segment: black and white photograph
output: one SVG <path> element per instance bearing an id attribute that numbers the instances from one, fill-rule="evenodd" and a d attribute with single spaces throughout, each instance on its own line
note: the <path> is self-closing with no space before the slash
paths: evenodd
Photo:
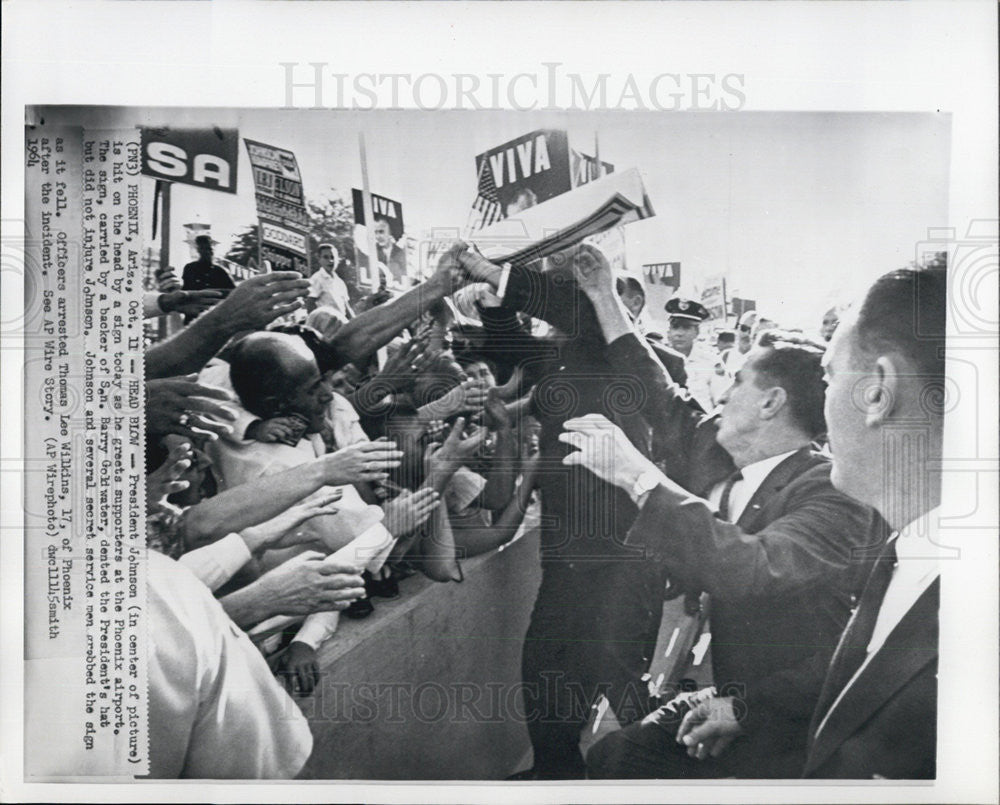
<path id="1" fill-rule="evenodd" d="M 971 644 L 995 619 L 996 521 L 997 218 L 981 192 L 997 181 L 969 169 L 969 117 L 945 106 L 753 103 L 753 75 L 740 69 L 595 72 L 539 57 L 533 72 L 339 67 L 304 55 L 274 61 L 266 103 L 183 102 L 161 90 L 139 99 L 38 98 L 6 113 L 5 148 L 20 166 L 18 369 L 21 416 L 19 567 L 23 621 L 3 641 L 19 654 L 20 784 L 41 795 L 55 783 L 108 783 L 109 798 L 216 796 L 243 802 L 290 796 L 410 801 L 978 801 L 996 759 L 962 771 L 962 745 L 996 746 L 996 646 Z M 444 14 L 453 4 L 463 29 L 488 19 L 491 3 L 427 4 Z M 513 4 L 516 14 L 543 8 L 554 23 L 580 3 Z M 968 710 L 971 681 L 981 685 L 983 715 Z M 363 18 L 357 4 L 343 4 L 351 25 Z M 15 250 L 4 229 L 4 272 Z M 224 787 L 256 781 L 296 788 Z M 163 788 L 198 779 L 207 789 Z"/>

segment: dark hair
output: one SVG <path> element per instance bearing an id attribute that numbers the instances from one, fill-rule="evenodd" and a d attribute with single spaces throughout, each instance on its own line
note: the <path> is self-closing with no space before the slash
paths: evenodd
<path id="1" fill-rule="evenodd" d="M 618 277 L 616 280 L 616 291 L 620 296 L 625 294 L 626 292 L 632 295 L 641 295 L 645 300 L 645 292 L 640 282 L 632 276 Z"/>
<path id="2" fill-rule="evenodd" d="M 811 439 L 826 433 L 824 410 L 826 385 L 823 378 L 822 358 L 826 350 L 822 344 L 801 335 L 779 330 L 766 330 L 757 338 L 757 345 L 765 350 L 754 362 L 753 368 L 758 377 L 785 390 L 792 419 Z"/>
<path id="3" fill-rule="evenodd" d="M 195 241 L 196 246 L 201 245 L 207 245 L 211 246 L 213 245 L 211 236 L 205 234 L 196 236 Z"/>
<path id="4" fill-rule="evenodd" d="M 897 352 L 914 365 L 925 381 L 939 387 L 944 382 L 947 291 L 947 263 L 945 253 L 937 254 L 927 265 L 898 269 L 882 275 L 868 291 L 858 313 L 853 336 L 852 359 L 860 354 L 872 359 L 882 354 Z"/>

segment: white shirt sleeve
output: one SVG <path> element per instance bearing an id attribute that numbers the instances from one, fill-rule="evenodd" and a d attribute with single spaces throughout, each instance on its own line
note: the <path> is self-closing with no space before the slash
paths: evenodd
<path id="1" fill-rule="evenodd" d="M 503 263 L 501 275 L 497 290 L 496 295 L 501 300 L 503 299 L 506 293 L 507 286 L 511 269 L 511 265 L 508 263 Z"/>
<path id="2" fill-rule="evenodd" d="M 159 303 L 160 291 L 143 292 L 143 308 L 144 318 L 153 318 L 165 315 L 164 311 L 160 308 Z"/>
<path id="3" fill-rule="evenodd" d="M 150 778 L 274 779 L 295 777 L 309 757 L 313 742 L 308 722 L 294 702 L 275 679 L 262 655 L 199 581 L 181 564 L 151 551 L 148 561 L 148 604 L 150 645 L 148 656 Z"/>
<path id="4" fill-rule="evenodd" d="M 307 617 L 292 642 L 301 642 L 311 647 L 314 651 L 334 634 L 339 622 L 339 612 L 335 611 L 313 613 Z"/>
<path id="5" fill-rule="evenodd" d="M 231 533 L 220 540 L 184 554 L 179 561 L 193 572 L 213 592 L 224 584 L 242 567 L 251 559 L 251 553 L 239 533 Z"/>

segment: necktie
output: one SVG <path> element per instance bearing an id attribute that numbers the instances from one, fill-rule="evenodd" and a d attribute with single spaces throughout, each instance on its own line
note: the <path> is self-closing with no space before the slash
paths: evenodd
<path id="1" fill-rule="evenodd" d="M 723 520 L 729 521 L 730 498 L 732 493 L 733 488 L 738 481 L 742 480 L 742 472 L 738 469 L 728 477 L 725 482 L 720 500 L 718 512 L 718 517 Z"/>
<path id="2" fill-rule="evenodd" d="M 882 602 L 892 578 L 897 559 L 896 552 L 896 540 L 892 539 L 885 547 L 875 563 L 854 615 L 848 624 L 832 659 L 825 688 L 823 711 L 831 704 L 845 687 L 866 659 L 868 646 L 875 628 Z"/>

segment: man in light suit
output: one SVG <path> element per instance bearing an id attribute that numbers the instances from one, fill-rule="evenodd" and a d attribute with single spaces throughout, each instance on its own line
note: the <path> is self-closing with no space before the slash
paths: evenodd
<path id="1" fill-rule="evenodd" d="M 591 777 L 797 777 L 804 761 L 806 730 L 822 685 L 824 669 L 849 615 L 852 593 L 860 588 L 861 575 L 853 553 L 879 542 L 880 524 L 872 511 L 832 488 L 829 461 L 812 450 L 811 441 L 823 431 L 822 347 L 790 334 L 768 333 L 751 352 L 724 399 L 721 417 L 700 418 L 674 388 L 629 323 L 614 294 L 606 264 L 596 253 L 590 262 L 578 259 L 579 281 L 592 302 L 606 341 L 607 363 L 630 375 L 645 391 L 644 415 L 668 447 L 667 477 L 639 452 L 622 430 L 596 414 L 567 421 L 561 440 L 580 450 L 567 456 L 563 463 L 580 465 L 628 493 L 640 510 L 626 542 L 644 547 L 682 585 L 710 592 L 714 681 L 718 695 L 705 694 L 683 722 L 671 707 L 662 708 L 640 723 L 609 735 L 591 750 L 587 762 Z M 722 451 L 736 471 L 725 480 L 705 475 L 706 459 Z M 705 723 L 712 727 L 710 734 L 697 731 Z"/>
<path id="2" fill-rule="evenodd" d="M 835 652 L 811 726 L 804 776 L 816 778 L 883 778 L 926 779 L 935 777 L 939 583 L 939 550 L 936 535 L 941 491 L 933 472 L 942 458 L 946 304 L 946 266 L 942 255 L 927 267 L 896 270 L 879 278 L 834 334 L 826 365 L 827 383 L 826 410 L 833 461 L 832 481 L 836 488 L 875 507 L 898 533 L 878 559 L 857 609 Z"/>

